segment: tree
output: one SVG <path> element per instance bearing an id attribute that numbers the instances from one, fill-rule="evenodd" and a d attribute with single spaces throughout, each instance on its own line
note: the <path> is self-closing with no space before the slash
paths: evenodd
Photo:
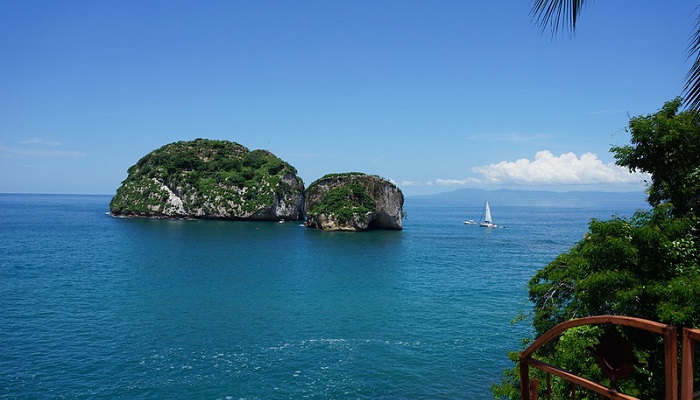
<path id="1" fill-rule="evenodd" d="M 697 327 L 700 317 L 700 243 L 696 230 L 697 224 L 693 218 L 673 218 L 660 206 L 648 212 L 638 212 L 633 219 L 616 218 L 606 221 L 592 220 L 587 236 L 566 253 L 562 254 L 534 275 L 529 282 L 529 296 L 533 306 L 532 323 L 537 337 L 559 323 L 575 318 L 596 315 L 625 315 L 648 319 L 678 326 Z M 622 392 L 641 398 L 664 398 L 663 350 L 654 336 L 635 330 L 628 330 L 623 333 L 632 344 L 638 361 L 631 378 L 620 385 Z M 538 359 L 600 382 L 607 382 L 588 349 L 595 343 L 602 332 L 599 327 L 581 327 L 562 336 L 555 345 L 538 354 Z M 505 371 L 503 383 L 494 387 L 494 393 L 501 398 L 519 398 L 517 369 Z M 561 391 L 555 398 L 564 398 L 567 386 L 554 388 Z M 517 360 L 515 352 L 510 357 L 513 361 Z"/>
<path id="2" fill-rule="evenodd" d="M 532 320 L 535 336 L 540 336 L 559 323 L 575 318 L 605 314 L 633 316 L 683 327 L 700 327 L 700 217 L 698 211 L 700 156 L 700 130 L 694 110 L 677 113 L 682 99 L 676 99 L 667 103 L 655 114 L 630 118 L 629 130 L 632 136 L 630 145 L 612 148 L 618 165 L 650 173 L 652 177 L 649 193 L 650 211 L 638 211 L 631 219 L 592 220 L 586 237 L 535 274 L 528 283 L 529 297 L 533 305 Z M 653 336 L 634 330 L 624 330 L 624 335 L 633 345 L 637 363 L 630 381 L 622 383 L 620 388 L 624 393 L 643 398 L 663 398 L 663 350 Z M 538 353 L 539 359 L 597 381 L 605 382 L 600 370 L 587 350 L 603 332 L 600 328 L 581 327 L 564 335 L 553 345 Z M 502 384 L 494 386 L 494 394 L 500 398 L 515 398 L 519 392 L 517 369 L 505 371 Z M 555 398 L 560 398 L 567 387 L 554 388 L 561 391 Z M 510 359 L 517 361 L 514 352 Z"/>
<path id="3" fill-rule="evenodd" d="M 667 202 L 672 206 L 671 210 L 674 215 L 680 217 L 690 214 L 700 218 L 700 120 L 695 112 L 689 111 L 678 113 L 682 100 L 677 98 L 664 104 L 661 110 L 655 114 L 631 118 L 628 130 L 632 136 L 630 145 L 614 147 L 610 150 L 614 153 L 618 165 L 628 167 L 630 171 L 641 171 L 651 174 L 652 181 L 648 189 L 650 205 L 655 206 Z"/>
<path id="4" fill-rule="evenodd" d="M 576 27 L 581 13 L 585 6 L 592 1 L 588 0 L 533 0 L 531 10 L 531 15 L 536 22 L 544 31 L 549 27 L 554 35 L 562 29 L 569 31 L 571 35 L 575 34 Z M 687 58 L 695 60 L 686 76 L 686 81 L 683 91 L 689 109 L 700 110 L 700 17 L 691 38 L 691 44 L 688 49 Z"/>

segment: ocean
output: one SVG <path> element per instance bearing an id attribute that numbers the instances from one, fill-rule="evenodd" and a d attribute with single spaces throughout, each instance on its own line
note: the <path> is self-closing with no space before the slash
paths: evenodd
<path id="1" fill-rule="evenodd" d="M 526 284 L 535 271 L 582 239 L 591 218 L 609 219 L 613 215 L 628 216 L 645 205 L 641 194 L 638 201 L 612 198 L 557 201 L 555 196 L 519 196 L 515 191 L 513 196 L 489 201 L 495 222 L 506 228 L 488 229 L 463 224 L 464 219 L 478 219 L 484 204 L 457 198 L 407 197 L 404 230 L 351 233 L 315 231 L 293 223 L 118 219 L 107 214 L 110 195 L 0 195 L 0 398 L 130 399 L 490 399 L 490 385 L 500 382 L 503 369 L 511 367 L 506 353 L 519 349 L 522 337 L 532 334 L 527 323 L 510 323 L 520 312 L 529 312 Z"/>

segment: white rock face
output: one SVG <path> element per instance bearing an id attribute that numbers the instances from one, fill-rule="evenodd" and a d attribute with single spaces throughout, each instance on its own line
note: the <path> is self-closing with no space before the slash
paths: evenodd
<path id="1" fill-rule="evenodd" d="M 284 219 L 295 219 L 299 214 L 300 207 L 303 203 L 303 192 L 293 192 L 289 191 L 275 196 L 275 200 L 272 212 L 275 216 Z M 299 187 L 298 178 L 292 174 L 286 174 L 281 180 L 281 184 L 291 187 Z"/>
<path id="2" fill-rule="evenodd" d="M 377 191 L 377 194 L 374 199 L 376 203 L 376 211 L 373 223 L 377 226 L 386 229 L 402 229 L 403 205 L 404 200 L 403 195 L 396 185 L 380 185 Z"/>
<path id="3" fill-rule="evenodd" d="M 183 203 L 182 199 L 165 185 L 161 183 L 161 190 L 168 192 L 168 198 L 163 208 L 163 212 L 169 215 L 175 216 L 178 215 L 185 215 L 184 203 Z M 156 179 L 152 179 L 158 183 L 159 183 Z"/>

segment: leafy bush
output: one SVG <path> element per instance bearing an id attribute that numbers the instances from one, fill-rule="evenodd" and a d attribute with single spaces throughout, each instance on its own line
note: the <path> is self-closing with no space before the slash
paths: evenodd
<path id="1" fill-rule="evenodd" d="M 335 215 L 339 222 L 344 223 L 350 221 L 354 214 L 365 214 L 369 212 L 373 212 L 375 208 L 374 200 L 366 192 L 365 188 L 357 182 L 351 182 L 342 186 L 329 189 L 328 191 L 309 213 L 315 215 L 325 214 L 327 215 L 331 214 Z"/>

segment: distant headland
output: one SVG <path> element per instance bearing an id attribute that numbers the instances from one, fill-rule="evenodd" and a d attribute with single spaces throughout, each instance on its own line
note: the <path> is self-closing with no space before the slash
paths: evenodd
<path id="1" fill-rule="evenodd" d="M 291 221 L 306 220 L 306 227 L 324 230 L 357 231 L 376 229 L 402 229 L 404 197 L 399 188 L 384 178 L 357 172 L 326 175 L 313 183 L 306 189 L 295 168 L 267 150 L 251 150 L 235 142 L 219 140 L 198 139 L 171 143 L 149 153 L 128 169 L 128 175 L 110 202 L 110 214 L 120 217 L 241 220 L 254 221 Z"/>

